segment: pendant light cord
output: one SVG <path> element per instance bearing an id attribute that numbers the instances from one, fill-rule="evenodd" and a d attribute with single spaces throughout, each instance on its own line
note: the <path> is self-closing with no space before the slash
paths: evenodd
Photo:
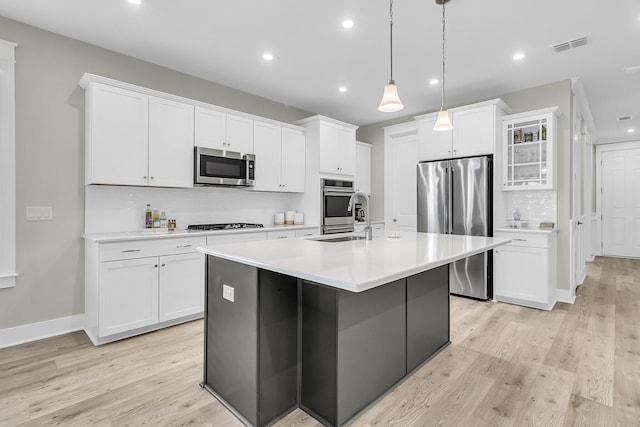
<path id="1" fill-rule="evenodd" d="M 393 77 L 393 0 L 390 0 L 390 7 L 389 11 L 390 23 L 390 84 L 394 84 Z"/>
<path id="2" fill-rule="evenodd" d="M 446 23 L 445 16 L 445 5 L 446 1 L 442 3 L 442 74 L 441 97 L 441 110 L 445 110 L 445 21 Z"/>

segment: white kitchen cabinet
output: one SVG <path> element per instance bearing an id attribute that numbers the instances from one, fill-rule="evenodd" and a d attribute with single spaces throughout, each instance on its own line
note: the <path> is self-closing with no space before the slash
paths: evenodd
<path id="1" fill-rule="evenodd" d="M 555 188 L 556 116 L 559 110 L 557 106 L 551 108 L 506 116 L 503 119 L 503 143 L 502 187 L 504 191 L 521 190 L 547 190 Z"/>
<path id="2" fill-rule="evenodd" d="M 195 133 L 194 146 L 223 150 L 245 153 L 254 153 L 254 121 L 249 118 L 199 106 L 195 106 Z"/>
<path id="3" fill-rule="evenodd" d="M 196 247 L 206 245 L 206 238 L 202 236 L 133 240 L 113 242 L 94 242 L 88 239 L 85 245 L 85 330 L 93 343 L 97 345 L 201 317 L 204 309 L 204 256 L 196 251 Z"/>
<path id="4" fill-rule="evenodd" d="M 85 184 L 103 184 L 170 187 L 191 187 L 193 179 L 192 169 L 193 145 L 193 106 L 95 82 L 88 84 L 86 95 L 86 123 Z"/>
<path id="5" fill-rule="evenodd" d="M 194 106 L 170 100 L 149 96 L 149 144 L 148 165 L 149 185 L 165 187 L 183 187 L 187 188 L 193 186 L 193 170 Z"/>
<path id="6" fill-rule="evenodd" d="M 371 144 L 358 141 L 356 143 L 356 159 L 355 182 L 355 191 L 359 191 L 371 196 Z"/>
<path id="7" fill-rule="evenodd" d="M 200 253 L 183 254 L 163 256 L 159 258 L 159 309 L 158 313 L 159 321 L 163 322 L 201 313 L 204 311 L 204 287 L 205 281 L 204 254 Z"/>
<path id="8" fill-rule="evenodd" d="M 553 231 L 545 232 L 540 231 L 536 232 L 496 231 L 493 237 L 512 239 L 510 243 L 494 249 L 494 300 L 548 310 L 552 309 L 556 301 L 556 236 Z"/>
<path id="9" fill-rule="evenodd" d="M 278 239 L 295 238 L 296 234 L 295 230 L 279 230 L 277 231 L 268 231 L 267 234 L 267 240 L 274 240 Z"/>
<path id="10" fill-rule="evenodd" d="M 321 234 L 321 231 L 319 227 L 313 227 L 315 228 L 303 229 L 296 229 L 295 232 L 295 236 L 296 238 L 313 236 L 317 236 Z"/>
<path id="11" fill-rule="evenodd" d="M 372 236 L 376 237 L 377 236 L 379 237 L 384 236 L 385 226 L 384 222 L 371 222 L 372 232 Z M 366 227 L 366 222 L 356 222 L 354 226 L 354 232 L 364 232 L 364 228 Z"/>
<path id="12" fill-rule="evenodd" d="M 158 322 L 158 258 L 143 258 L 141 259 L 131 259 L 101 263 L 99 270 L 100 281 L 99 290 L 99 336 L 104 337 L 155 324 Z"/>
<path id="13" fill-rule="evenodd" d="M 305 178 L 305 137 L 302 131 L 286 128 L 271 123 L 254 121 L 254 150 L 256 157 L 255 179 L 256 184 L 252 190 L 256 191 L 297 192 L 304 192 Z"/>
<path id="14" fill-rule="evenodd" d="M 344 175 L 351 176 L 355 176 L 355 151 L 356 147 L 355 140 L 355 131 L 354 129 L 329 122 L 322 122 L 320 126 L 320 173 Z"/>
<path id="15" fill-rule="evenodd" d="M 490 101 L 449 109 L 454 130 L 446 131 L 432 131 L 437 117 L 437 112 L 414 118 L 419 121 L 419 138 L 418 155 L 419 161 L 433 160 L 493 154 L 496 146 L 496 142 L 501 137 L 499 124 L 503 115 L 510 112 L 509 106 L 499 99 Z"/>
<path id="16" fill-rule="evenodd" d="M 148 185 L 148 116 L 149 104 L 147 95 L 95 82 L 88 85 L 86 89 L 86 114 L 85 121 L 86 142 L 85 165 L 85 184 L 140 185 Z"/>

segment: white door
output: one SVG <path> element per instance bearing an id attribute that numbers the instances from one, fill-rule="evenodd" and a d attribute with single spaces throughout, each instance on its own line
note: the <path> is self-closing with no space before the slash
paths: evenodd
<path id="1" fill-rule="evenodd" d="M 253 189 L 256 191 L 281 191 L 281 163 L 282 158 L 281 149 L 282 127 L 268 123 L 258 121 L 254 121 L 254 154 L 256 155 L 255 178 L 256 183 Z"/>
<path id="2" fill-rule="evenodd" d="M 305 192 L 306 168 L 306 141 L 305 134 L 301 131 L 286 128 L 282 128 L 282 140 L 281 149 L 282 153 L 281 174 L 282 191 L 293 192 Z"/>
<path id="3" fill-rule="evenodd" d="M 201 107 L 195 107 L 195 137 L 194 146 L 222 150 L 225 148 L 224 144 L 226 140 L 226 113 Z"/>
<path id="4" fill-rule="evenodd" d="M 453 120 L 454 124 L 452 153 L 453 157 L 476 156 L 474 155 L 492 154 L 494 151 L 495 131 L 494 106 L 487 106 L 469 110 L 457 111 L 453 114 Z"/>
<path id="5" fill-rule="evenodd" d="M 355 190 L 360 191 L 368 195 L 371 195 L 371 145 L 366 143 L 358 142 L 356 144 L 356 162 L 355 185 Z"/>
<path id="6" fill-rule="evenodd" d="M 603 255 L 626 257 L 640 257 L 640 184 L 640 149 L 629 149 L 631 150 L 609 151 L 602 152 L 602 235 Z"/>
<path id="7" fill-rule="evenodd" d="M 254 153 L 253 140 L 253 120 L 245 117 L 236 116 L 231 114 L 227 114 L 226 119 L 226 142 L 225 149 L 231 151 L 243 153 Z"/>
<path id="8" fill-rule="evenodd" d="M 204 254 L 197 253 L 164 256 L 160 257 L 159 297 L 159 321 L 161 322 L 204 312 L 204 293 L 205 279 L 204 275 L 205 269 Z"/>
<path id="9" fill-rule="evenodd" d="M 440 160 L 452 157 L 452 145 L 453 131 L 434 131 L 433 129 L 438 115 L 435 114 L 432 116 L 419 121 L 419 136 L 418 157 L 419 161 L 436 160 Z"/>
<path id="10" fill-rule="evenodd" d="M 391 180 L 390 186 L 384 186 L 391 189 L 391 194 L 385 195 L 385 198 L 392 204 L 391 209 L 392 215 L 391 222 L 388 223 L 391 230 L 417 231 L 417 160 L 418 138 L 417 134 L 394 137 L 392 140 L 391 154 L 391 177 L 384 177 Z"/>

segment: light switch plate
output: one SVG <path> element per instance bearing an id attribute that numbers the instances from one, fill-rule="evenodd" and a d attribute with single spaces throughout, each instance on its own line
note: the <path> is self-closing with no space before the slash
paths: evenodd
<path id="1" fill-rule="evenodd" d="M 49 221 L 53 220 L 53 214 L 51 206 L 26 206 L 26 221 Z"/>
<path id="2" fill-rule="evenodd" d="M 235 298 L 234 293 L 234 288 L 225 284 L 223 284 L 223 299 L 227 300 L 231 302 L 234 302 Z"/>

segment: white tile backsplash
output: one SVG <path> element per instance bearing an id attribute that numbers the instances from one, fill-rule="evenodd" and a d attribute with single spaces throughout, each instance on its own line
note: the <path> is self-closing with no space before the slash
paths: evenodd
<path id="1" fill-rule="evenodd" d="M 520 209 L 521 217 L 521 221 L 527 221 L 532 226 L 536 227 L 540 222 L 547 221 L 554 222 L 557 226 L 557 192 L 552 190 L 548 191 L 538 191 L 513 191 L 504 193 L 506 212 L 504 213 L 506 221 L 513 221 L 513 214 L 516 208 Z M 498 220 L 496 226 L 502 226 Z"/>
<path id="2" fill-rule="evenodd" d="M 154 188 L 118 186 L 107 186 L 87 185 L 85 189 L 85 233 L 97 233 L 135 231 L 144 228 L 144 211 L 147 203 L 151 203 L 151 208 L 165 211 L 168 219 L 176 219 L 178 228 L 186 228 L 188 224 L 242 222 L 261 223 L 265 225 L 273 225 L 275 213 L 290 210 L 296 210 L 301 206 L 302 194 L 255 192 L 249 189 L 218 187 L 199 187 L 188 189 Z"/>

